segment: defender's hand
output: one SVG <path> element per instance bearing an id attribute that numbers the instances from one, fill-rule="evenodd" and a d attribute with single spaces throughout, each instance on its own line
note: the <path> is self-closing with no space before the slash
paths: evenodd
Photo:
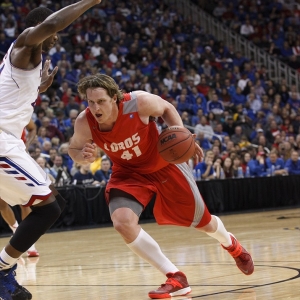
<path id="1" fill-rule="evenodd" d="M 49 75 L 50 61 L 51 60 L 46 60 L 43 67 L 42 74 L 41 84 L 39 88 L 39 92 L 42 93 L 46 91 L 51 85 L 53 81 L 54 77 L 56 74 L 58 70 L 58 67 L 55 67 Z"/>

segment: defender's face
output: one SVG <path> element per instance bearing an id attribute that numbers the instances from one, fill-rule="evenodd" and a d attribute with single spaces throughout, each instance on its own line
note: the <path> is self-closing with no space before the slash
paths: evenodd
<path id="1" fill-rule="evenodd" d="M 58 39 L 58 38 L 57 34 L 53 34 L 42 43 L 42 51 L 45 53 L 49 52 L 49 51 L 56 43 Z"/>

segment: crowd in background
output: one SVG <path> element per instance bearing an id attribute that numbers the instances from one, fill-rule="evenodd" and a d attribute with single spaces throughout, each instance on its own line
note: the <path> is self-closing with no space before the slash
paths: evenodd
<path id="1" fill-rule="evenodd" d="M 59 41 L 42 59 L 51 59 L 51 69 L 58 65 L 59 69 L 52 86 L 47 92 L 38 97 L 33 116 L 37 129 L 37 135 L 28 149 L 30 153 L 52 177 L 58 185 L 67 183 L 105 185 L 110 175 L 110 161 L 99 148 L 99 158 L 92 165 L 80 166 L 73 163 L 68 154 L 68 142 L 73 133 L 75 120 L 79 113 L 87 107 L 86 101 L 77 93 L 76 84 L 80 78 L 90 74 L 101 73 L 112 76 L 124 92 L 140 89 L 156 94 L 173 104 L 181 116 L 184 125 L 196 134 L 196 140 L 205 151 L 204 161 L 198 164 L 190 160 L 196 179 L 233 178 L 248 176 L 263 176 L 300 174 L 300 93 L 295 86 L 287 86 L 285 78 L 278 82 L 270 80 L 267 68 L 244 56 L 231 45 L 225 45 L 223 41 L 217 40 L 189 18 L 185 19 L 174 7 L 165 5 L 162 1 L 131 0 L 127 1 L 106 1 L 92 9 L 59 34 Z M 300 53 L 300 16 L 299 9 L 288 11 L 280 1 L 275 1 L 224 1 L 209 1 L 215 4 L 208 9 L 214 16 L 270 53 L 278 56 L 294 68 L 298 68 Z M 24 28 L 24 19 L 27 13 L 36 6 L 46 6 L 55 11 L 73 2 L 69 0 L 55 1 L 43 1 L 3 0 L 0 6 L 0 56 L 4 56 L 10 45 Z M 159 118 L 157 122 L 160 129 L 166 128 L 163 120 Z M 246 29 L 253 26 L 253 33 Z"/>
<path id="2" fill-rule="evenodd" d="M 285 62 L 291 67 L 300 71 L 300 41 L 299 37 L 300 29 L 300 2 L 294 1 L 272 0 L 257 1 L 255 0 L 224 0 L 220 1 L 192 0 L 197 4 L 202 4 L 205 10 L 224 23 L 231 29 L 250 40 L 256 45 L 264 49 L 270 54 Z M 284 2 L 289 2 L 291 9 L 288 9 Z"/>

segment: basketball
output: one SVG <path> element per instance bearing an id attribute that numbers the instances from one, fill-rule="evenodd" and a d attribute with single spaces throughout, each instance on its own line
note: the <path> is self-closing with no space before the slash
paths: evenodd
<path id="1" fill-rule="evenodd" d="M 183 127 L 171 126 L 166 129 L 159 135 L 158 139 L 157 148 L 159 153 L 163 159 L 170 163 L 175 164 L 179 164 L 188 161 L 193 155 L 195 151 L 195 141 L 193 136 L 189 130 Z"/>

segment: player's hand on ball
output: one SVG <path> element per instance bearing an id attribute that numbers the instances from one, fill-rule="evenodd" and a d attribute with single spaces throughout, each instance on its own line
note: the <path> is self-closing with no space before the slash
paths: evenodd
<path id="1" fill-rule="evenodd" d="M 89 140 L 84 146 L 82 150 L 82 153 L 84 160 L 91 163 L 94 162 L 97 156 L 97 148 L 93 141 Z"/>

